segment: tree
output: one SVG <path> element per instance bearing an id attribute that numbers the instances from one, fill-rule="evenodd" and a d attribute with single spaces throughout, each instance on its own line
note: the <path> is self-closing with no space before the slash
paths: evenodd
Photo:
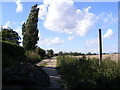
<path id="1" fill-rule="evenodd" d="M 92 55 L 92 53 L 90 52 L 88 52 L 87 55 Z"/>
<path id="2" fill-rule="evenodd" d="M 28 18 L 26 22 L 27 23 L 23 23 L 22 28 L 23 42 L 23 47 L 27 50 L 34 50 L 36 47 L 37 41 L 39 40 L 38 33 L 37 25 L 38 19 L 38 14 L 39 8 L 37 8 L 37 4 L 33 6 L 32 7 Z"/>
<path id="3" fill-rule="evenodd" d="M 46 55 L 46 51 L 43 49 L 39 47 L 37 47 L 35 51 L 42 57 L 40 58 L 44 58 Z"/>
<path id="4" fill-rule="evenodd" d="M 48 57 L 52 57 L 54 53 L 55 52 L 51 49 L 49 50 L 47 50 L 47 55 Z"/>
<path id="5" fill-rule="evenodd" d="M 0 39 L 4 41 L 6 41 L 17 44 L 18 46 L 20 42 L 18 41 L 21 39 L 17 32 L 13 31 L 13 29 L 9 28 L 4 29 L 6 28 L 2 28 L 0 34 Z"/>
<path id="6" fill-rule="evenodd" d="M 59 56 L 63 55 L 63 52 L 61 50 L 58 54 Z"/>
<path id="7" fill-rule="evenodd" d="M 51 48 L 50 51 L 52 57 L 54 53 L 54 52 Z"/>
<path id="8" fill-rule="evenodd" d="M 93 53 L 93 55 L 98 55 L 95 53 Z"/>

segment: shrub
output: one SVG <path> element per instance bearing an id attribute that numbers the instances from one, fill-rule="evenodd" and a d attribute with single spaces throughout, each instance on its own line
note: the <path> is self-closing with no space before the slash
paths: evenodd
<path id="1" fill-rule="evenodd" d="M 25 53 L 24 55 L 25 52 L 23 48 L 15 44 L 5 41 L 0 41 L 1 44 L 2 42 L 2 67 L 10 67 L 15 66 L 19 63 L 24 61 L 25 57 Z"/>
<path id="2" fill-rule="evenodd" d="M 85 58 L 78 58 L 80 59 L 74 58 L 63 56 L 57 58 L 57 64 L 59 73 L 63 76 L 62 77 L 70 89 L 71 88 L 87 88 L 85 87 L 90 88 L 120 88 L 120 75 L 119 68 L 118 64 L 110 60 L 104 60 L 102 64 L 102 67 L 99 67 L 98 64 L 98 60 L 94 58 L 95 59 L 90 59 L 86 60 Z"/>
<path id="3" fill-rule="evenodd" d="M 43 49 L 39 47 L 38 46 L 35 50 L 41 57 L 42 59 L 46 57 L 46 51 Z"/>
<path id="4" fill-rule="evenodd" d="M 26 51 L 25 56 L 26 54 L 27 62 L 34 63 L 41 61 L 41 57 L 40 56 L 37 52 L 33 51 Z"/>
<path id="5" fill-rule="evenodd" d="M 25 52 L 23 47 L 16 45 L 16 44 L 5 41 L 0 41 L 1 44 L 2 42 L 2 54 L 11 56 L 15 57 L 13 56 L 18 57 L 24 56 Z"/>

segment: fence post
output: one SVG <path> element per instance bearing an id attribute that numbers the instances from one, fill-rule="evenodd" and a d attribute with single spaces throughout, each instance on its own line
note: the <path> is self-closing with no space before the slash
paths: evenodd
<path id="1" fill-rule="evenodd" d="M 99 66 L 101 66 L 102 60 L 102 38 L 101 33 L 101 29 L 99 29 Z"/>

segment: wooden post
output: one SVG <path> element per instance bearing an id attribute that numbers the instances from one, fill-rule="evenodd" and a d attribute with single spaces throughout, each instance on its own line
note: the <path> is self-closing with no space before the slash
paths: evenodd
<path id="1" fill-rule="evenodd" d="M 102 60 L 102 38 L 101 33 L 101 29 L 99 29 L 99 66 L 101 66 Z"/>

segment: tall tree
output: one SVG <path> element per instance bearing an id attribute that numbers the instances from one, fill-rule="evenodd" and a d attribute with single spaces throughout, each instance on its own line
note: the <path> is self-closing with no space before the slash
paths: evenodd
<path id="1" fill-rule="evenodd" d="M 0 32 L 0 40 L 6 41 L 17 44 L 18 46 L 20 42 L 19 43 L 20 37 L 17 32 L 13 31 L 13 29 L 9 28 L 2 28 Z"/>
<path id="2" fill-rule="evenodd" d="M 23 42 L 23 47 L 27 50 L 34 50 L 36 47 L 37 41 L 39 40 L 38 33 L 37 25 L 38 19 L 38 14 L 39 8 L 37 8 L 37 4 L 33 5 L 35 6 L 32 6 L 28 19 L 27 19 L 26 23 L 23 23 L 22 28 Z"/>

